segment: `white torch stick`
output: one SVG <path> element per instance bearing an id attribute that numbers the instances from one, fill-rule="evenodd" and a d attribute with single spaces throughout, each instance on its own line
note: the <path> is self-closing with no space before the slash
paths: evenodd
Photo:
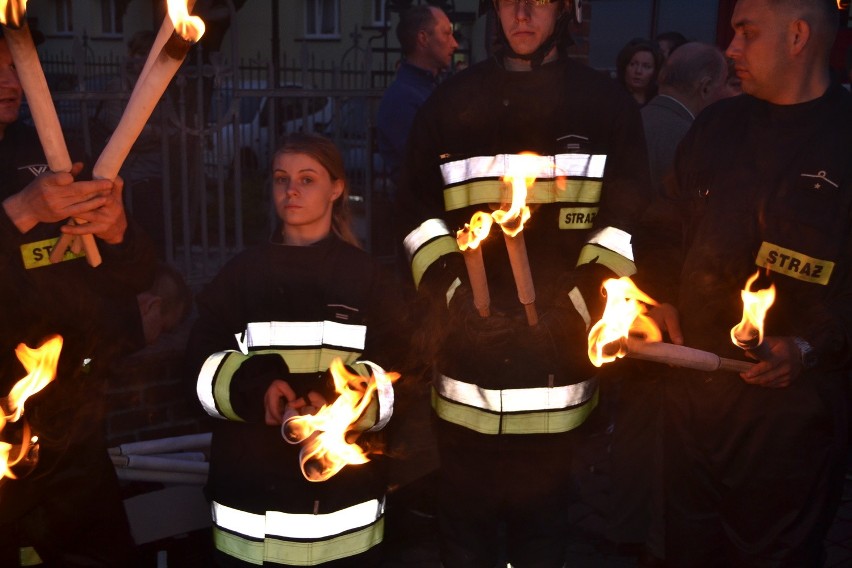
<path id="1" fill-rule="evenodd" d="M 0 22 L 4 27 L 4 34 L 41 143 L 51 172 L 71 172 L 72 165 L 60 124 L 47 83 L 26 19 L 26 0 L 6 0 L 0 3 Z M 82 247 L 91 266 L 98 266 L 102 261 L 93 236 L 87 233 L 82 239 Z M 58 249 L 61 242 L 70 240 L 74 237 L 63 234 L 54 249 Z M 67 245 L 55 260 L 51 253 L 51 262 L 61 261 Z"/>

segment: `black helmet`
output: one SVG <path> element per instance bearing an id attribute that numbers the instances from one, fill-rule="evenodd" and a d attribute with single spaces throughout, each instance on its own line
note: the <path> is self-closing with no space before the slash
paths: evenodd
<path id="1" fill-rule="evenodd" d="M 538 67 L 554 46 L 561 51 L 573 45 L 573 41 L 570 35 L 569 27 L 572 20 L 578 23 L 582 23 L 582 0 L 568 0 L 566 9 L 560 1 L 560 10 L 553 31 L 532 54 L 521 55 L 514 52 L 505 36 L 502 26 L 498 23 L 496 27 L 497 41 L 496 53 L 514 58 L 530 61 L 533 67 Z M 480 0 L 479 7 L 480 15 L 486 13 L 491 8 L 496 12 L 496 0 Z M 551 3 L 557 0 L 550 0 Z"/>

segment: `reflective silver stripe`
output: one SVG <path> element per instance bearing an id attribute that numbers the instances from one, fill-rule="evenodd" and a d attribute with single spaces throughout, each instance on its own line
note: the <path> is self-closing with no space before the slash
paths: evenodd
<path id="1" fill-rule="evenodd" d="M 585 324 L 586 330 L 590 329 L 591 321 L 591 316 L 584 298 L 579 289 L 575 286 L 569 293 L 569 297 Z"/>
<path id="2" fill-rule="evenodd" d="M 394 392 L 391 380 L 387 376 L 385 370 L 380 366 L 369 361 L 359 361 L 359 363 L 369 366 L 372 370 L 372 375 L 376 385 L 376 394 L 379 404 L 379 414 L 376 424 L 366 431 L 378 431 L 385 427 L 393 414 L 394 400 Z"/>
<path id="3" fill-rule="evenodd" d="M 449 307 L 449 305 L 457 289 L 461 284 L 460 278 L 456 278 L 450 285 L 447 290 L 446 295 L 447 306 Z"/>
<path id="4" fill-rule="evenodd" d="M 595 232 L 587 242 L 590 244 L 596 244 L 606 248 L 634 262 L 633 250 L 631 243 L 631 235 L 625 231 L 612 227 L 605 227 Z"/>
<path id="5" fill-rule="evenodd" d="M 456 380 L 439 373 L 435 386 L 438 393 L 445 398 L 470 406 L 496 413 L 524 412 L 542 410 L 557 410 L 581 404 L 591 398 L 596 390 L 596 380 L 590 379 L 576 384 L 557 387 L 547 387 L 523 389 L 485 389 L 477 385 Z"/>
<path id="6" fill-rule="evenodd" d="M 315 322 L 253 322 L 248 324 L 245 333 L 236 335 L 238 343 L 245 354 L 249 348 L 277 346 L 286 346 L 291 347 L 332 345 L 360 351 L 364 348 L 366 333 L 366 327 L 362 325 L 345 324 L 331 321 L 317 321 Z"/>
<path id="7" fill-rule="evenodd" d="M 204 409 L 211 417 L 225 419 L 226 417 L 217 409 L 213 390 L 214 380 L 216 376 L 216 372 L 224 358 L 236 351 L 225 351 L 211 354 L 205 361 L 199 373 L 197 381 L 196 390 L 198 398 Z"/>
<path id="8" fill-rule="evenodd" d="M 374 523 L 384 514 L 385 500 L 374 499 L 327 514 L 292 514 L 276 511 L 267 511 L 265 515 L 247 512 L 213 501 L 212 506 L 212 517 L 215 524 L 220 527 L 252 539 L 261 540 L 268 536 L 276 536 L 292 539 L 307 539 L 316 540 L 330 537 Z"/>
<path id="9" fill-rule="evenodd" d="M 443 236 L 452 236 L 444 221 L 440 219 L 429 219 L 424 222 L 405 237 L 404 242 L 404 247 L 410 259 L 412 259 L 420 248 L 426 243 L 433 239 Z"/>
<path id="10" fill-rule="evenodd" d="M 445 163 L 440 166 L 445 185 L 452 185 L 479 178 L 501 178 L 522 171 L 537 179 L 550 179 L 560 177 L 583 177 L 602 178 L 606 161 L 606 155 L 574 154 L 560 154 L 553 156 L 535 156 L 511 154 L 501 154 L 494 156 L 479 156 Z"/>

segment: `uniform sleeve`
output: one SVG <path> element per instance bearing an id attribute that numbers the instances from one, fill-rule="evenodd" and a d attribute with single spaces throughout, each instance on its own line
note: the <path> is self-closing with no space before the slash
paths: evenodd
<path id="1" fill-rule="evenodd" d="M 439 88 L 417 113 L 413 123 L 401 176 L 399 201 L 404 237 L 403 245 L 409 260 L 413 280 L 418 289 L 423 286 L 437 294 L 444 293 L 452 281 L 460 274 L 463 264 L 454 233 L 450 231 L 444 219 L 443 194 L 443 182 L 440 171 L 440 125 L 438 120 L 440 108 Z"/>
<path id="2" fill-rule="evenodd" d="M 226 267 L 197 298 L 198 317 L 192 329 L 187 347 L 187 363 L 190 376 L 195 378 L 196 395 L 204 410 L 212 417 L 227 420 L 263 423 L 265 414 L 264 405 L 264 394 L 273 380 L 286 378 L 289 372 L 283 359 L 275 354 L 252 354 L 240 346 L 239 337 L 246 324 L 240 318 L 240 288 L 237 283 L 239 275 L 230 267 Z"/>

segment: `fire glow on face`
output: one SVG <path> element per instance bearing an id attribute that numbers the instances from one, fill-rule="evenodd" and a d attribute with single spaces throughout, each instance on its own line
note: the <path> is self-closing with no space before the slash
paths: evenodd
<path id="1" fill-rule="evenodd" d="M 16 349 L 16 355 L 28 374 L 14 385 L 7 397 L 0 399 L 0 434 L 4 430 L 7 424 L 19 421 L 24 413 L 24 404 L 28 398 L 42 389 L 55 379 L 59 356 L 63 342 L 62 337 L 57 335 L 49 338 L 34 350 L 22 343 Z M 28 427 L 25 423 L 20 445 L 11 443 L 0 441 L 0 480 L 4 477 L 16 478 L 11 468 L 25 458 L 31 445 L 38 439 L 30 436 Z M 18 445 L 18 454 L 12 459 L 11 455 L 16 445 Z"/>

